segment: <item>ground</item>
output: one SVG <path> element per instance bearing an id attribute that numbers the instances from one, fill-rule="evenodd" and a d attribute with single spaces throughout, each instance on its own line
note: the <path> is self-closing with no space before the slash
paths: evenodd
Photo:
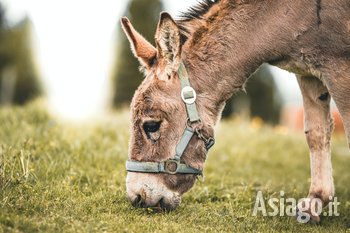
<path id="1" fill-rule="evenodd" d="M 272 127 L 261 125 L 259 121 L 248 122 L 238 118 L 221 122 L 217 130 L 217 143 L 210 152 L 206 163 L 204 179 L 199 179 L 193 189 L 184 196 L 180 208 L 170 213 L 155 212 L 151 209 L 136 209 L 130 206 L 126 198 L 125 185 L 126 172 L 124 166 L 127 156 L 129 115 L 127 111 L 112 113 L 107 117 L 92 124 L 76 126 L 59 122 L 47 114 L 39 100 L 25 107 L 0 108 L 0 232 L 186 232 L 252 232 L 339 232 L 350 231 L 350 155 L 344 136 L 337 136 L 333 141 L 333 163 L 336 191 L 340 206 L 340 217 L 322 217 L 321 224 L 300 224 L 292 217 L 275 217 L 251 216 L 257 191 L 261 190 L 265 197 L 280 197 L 280 191 L 285 191 L 285 197 L 301 198 L 307 195 L 309 184 L 309 161 L 307 145 L 301 133 L 288 133 L 281 127 Z"/>

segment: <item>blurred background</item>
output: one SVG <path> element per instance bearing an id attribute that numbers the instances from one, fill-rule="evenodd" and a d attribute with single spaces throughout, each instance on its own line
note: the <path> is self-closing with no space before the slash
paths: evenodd
<path id="1" fill-rule="evenodd" d="M 171 13 L 175 17 L 193 5 L 197 3 L 197 0 L 124 0 L 120 1 L 112 0 L 99 1 L 95 0 L 54 1 L 34 0 L 0 0 L 0 107 L 7 106 L 24 105 L 35 98 L 42 98 L 47 99 L 49 109 L 53 114 L 68 120 L 83 120 L 96 118 L 115 109 L 127 108 L 135 90 L 142 80 L 142 76 L 138 69 L 139 63 L 131 53 L 129 44 L 121 29 L 119 22 L 120 17 L 124 15 L 129 17 L 133 24 L 149 41 L 153 42 L 154 35 L 160 11 L 165 10 Z M 235 96 L 228 102 L 222 117 L 240 116 L 249 119 L 258 124 L 265 123 L 282 126 L 286 129 L 303 130 L 303 115 L 301 95 L 294 75 L 290 73 L 268 65 L 263 65 L 249 80 L 246 88 L 247 93 L 242 92 Z M 338 131 L 342 131 L 339 115 L 334 111 Z"/>

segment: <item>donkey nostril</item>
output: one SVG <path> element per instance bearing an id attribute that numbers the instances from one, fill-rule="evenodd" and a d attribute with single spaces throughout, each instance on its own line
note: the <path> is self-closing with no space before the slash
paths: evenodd
<path id="1" fill-rule="evenodd" d="M 132 204 L 134 207 L 138 207 L 142 205 L 142 199 L 141 195 L 138 194 L 134 200 L 132 200 Z"/>
<path id="2" fill-rule="evenodd" d="M 140 203 L 142 199 L 141 195 L 138 194 L 135 201 L 136 203 Z"/>

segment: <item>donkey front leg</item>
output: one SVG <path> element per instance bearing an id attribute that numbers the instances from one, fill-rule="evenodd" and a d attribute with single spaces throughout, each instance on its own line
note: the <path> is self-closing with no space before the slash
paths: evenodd
<path id="1" fill-rule="evenodd" d="M 305 125 L 304 125 L 306 137 L 310 152 L 311 174 L 311 185 L 309 191 L 308 197 L 298 205 L 299 210 L 306 210 L 301 212 L 308 213 L 312 220 L 318 222 L 320 219 L 319 215 L 323 207 L 325 207 L 333 197 L 334 193 L 334 187 L 332 173 L 331 155 L 330 142 L 333 129 L 333 120 L 330 111 L 330 96 L 327 89 L 318 78 L 310 76 L 301 76 L 297 78 L 303 97 L 305 117 Z"/>

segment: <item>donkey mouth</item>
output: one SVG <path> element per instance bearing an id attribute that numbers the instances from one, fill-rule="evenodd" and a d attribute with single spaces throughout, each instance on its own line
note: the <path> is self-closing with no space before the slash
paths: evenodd
<path id="1" fill-rule="evenodd" d="M 153 211 L 160 212 L 165 211 L 167 212 L 175 210 L 180 204 L 181 202 L 181 197 L 175 196 L 169 200 L 169 199 L 162 197 L 158 202 L 154 203 L 147 203 L 147 202 L 142 195 L 138 195 L 133 199 L 134 200 L 130 199 L 131 204 L 136 208 L 149 208 L 153 210 Z"/>

